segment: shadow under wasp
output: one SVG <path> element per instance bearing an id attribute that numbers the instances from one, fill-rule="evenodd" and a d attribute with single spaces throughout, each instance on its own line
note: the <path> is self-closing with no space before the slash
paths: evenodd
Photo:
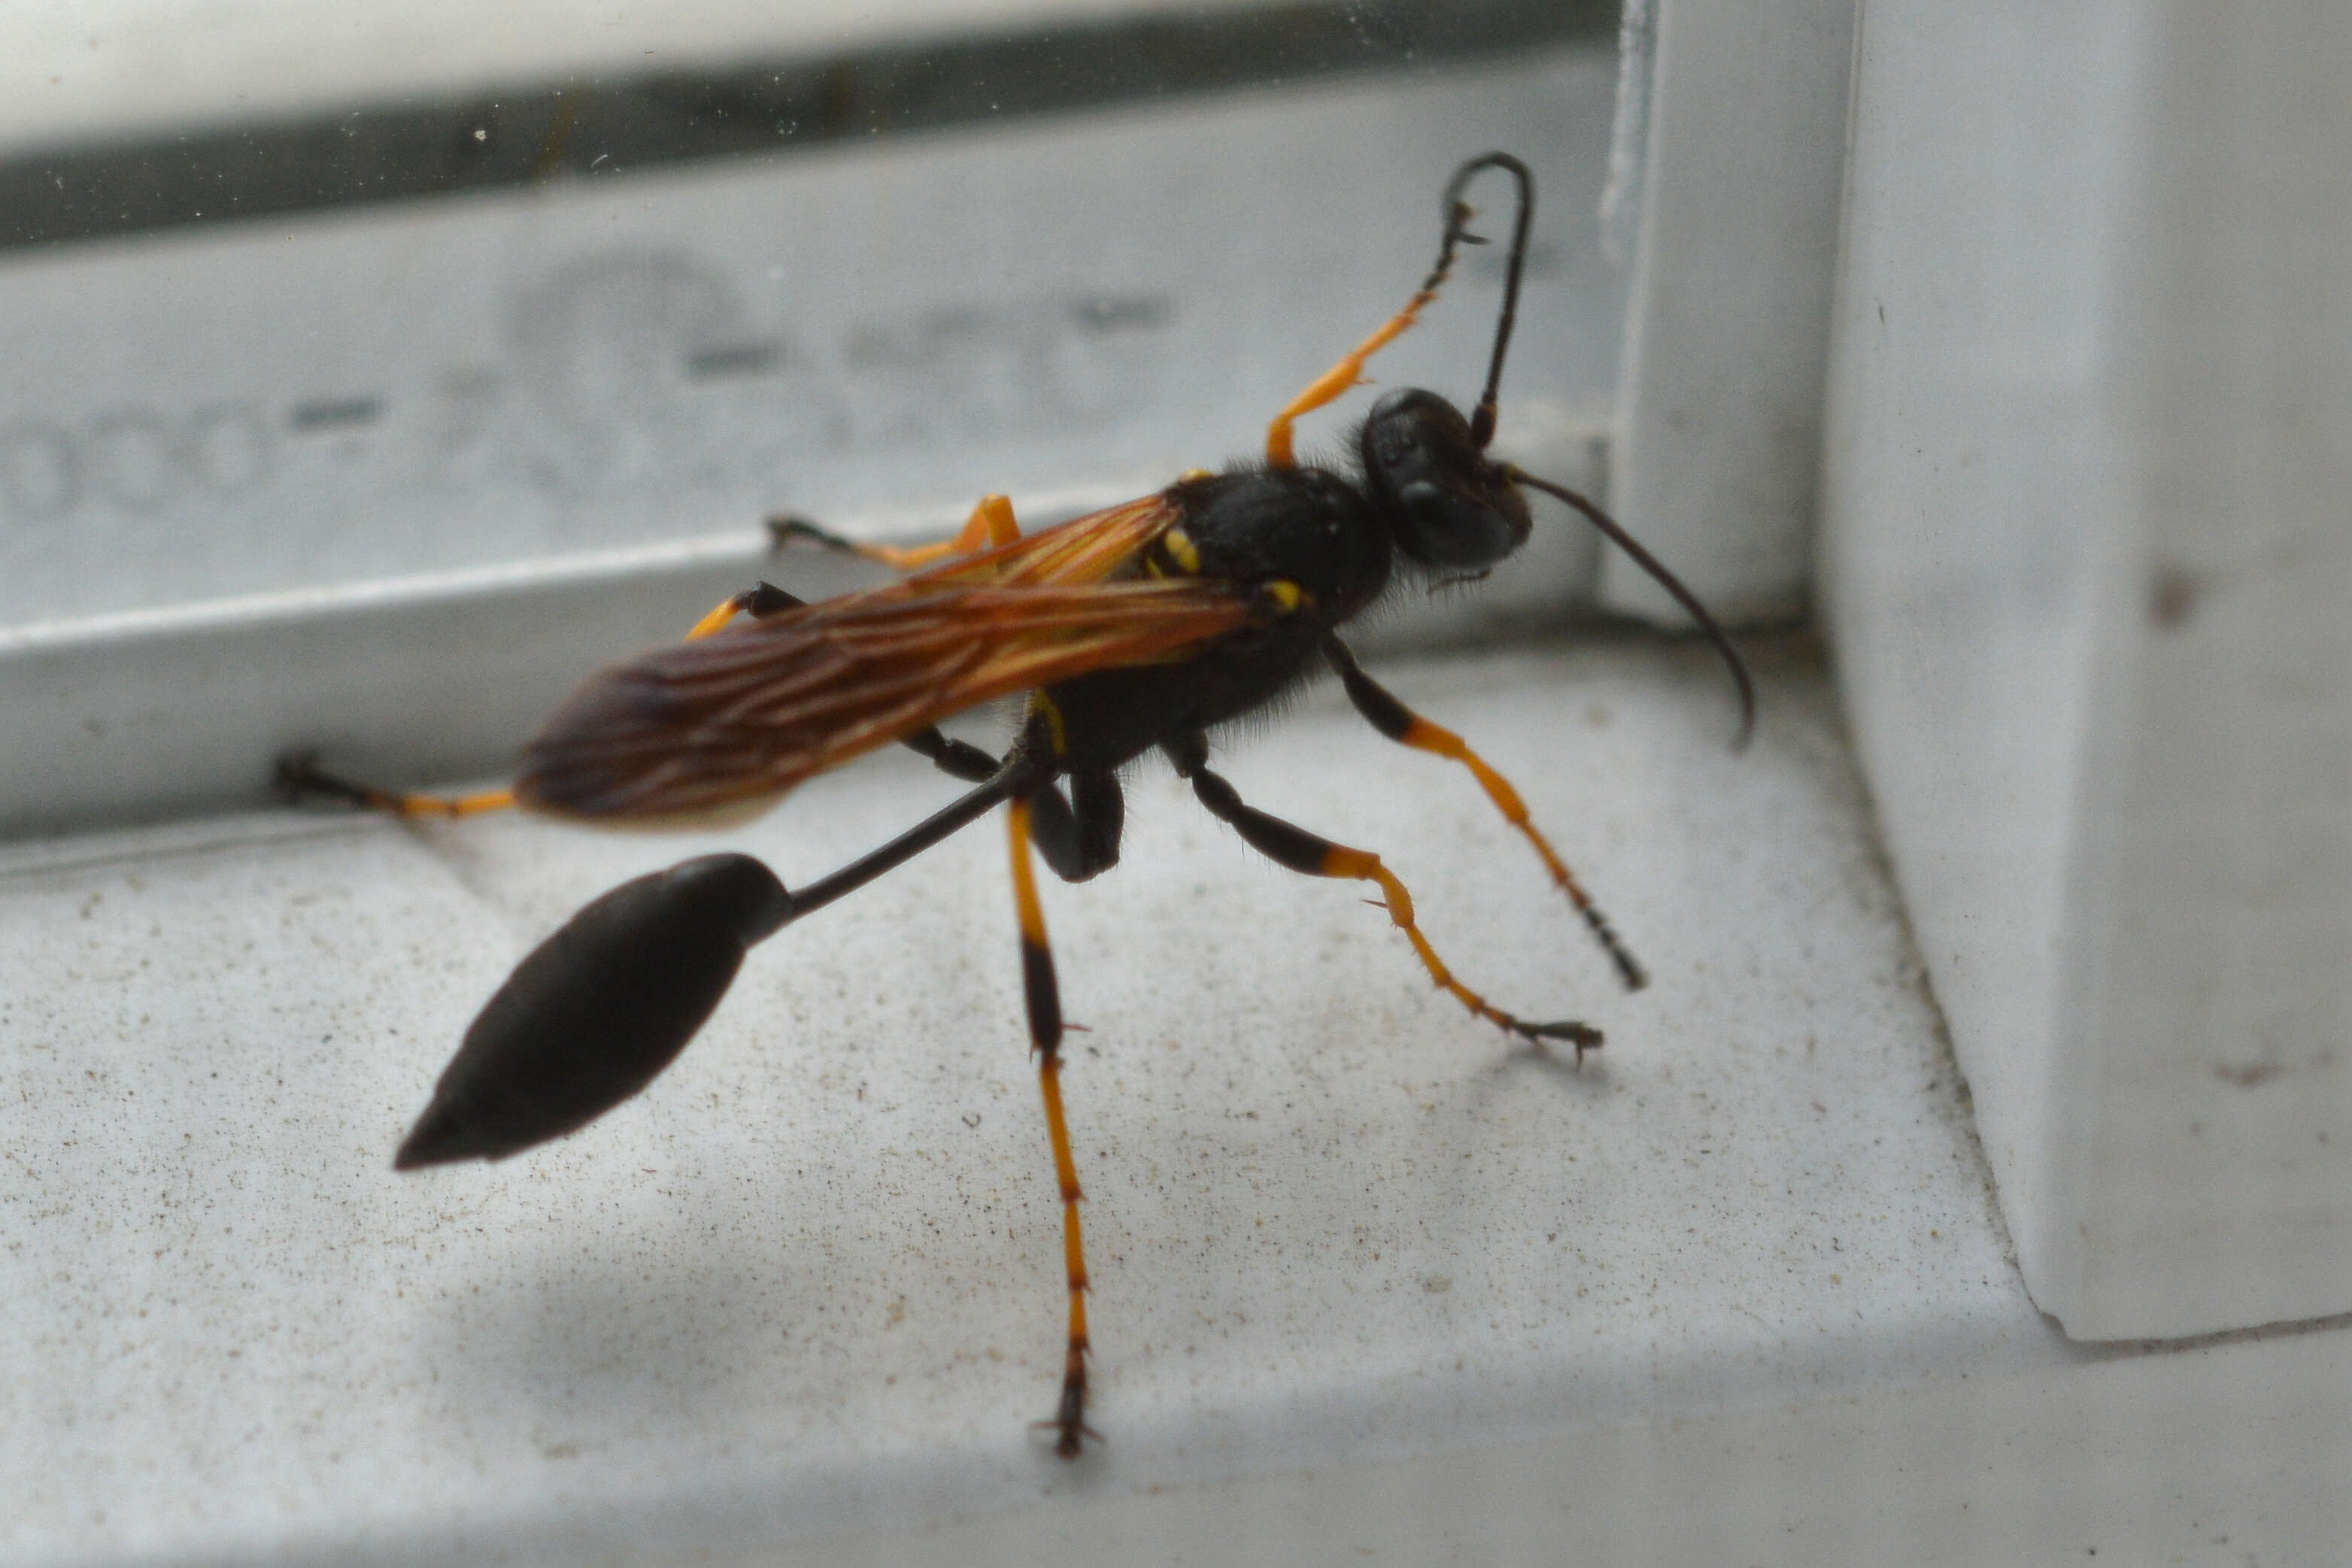
<path id="1" fill-rule="evenodd" d="M 803 779 L 895 741 L 975 788 L 883 846 L 795 892 L 748 854 L 707 854 L 622 884 L 590 903 L 524 959 L 477 1017 L 394 1160 L 398 1169 L 505 1156 L 575 1130 L 639 1091 L 679 1053 L 722 998 L 749 948 L 1005 806 L 1027 1017 L 1064 1214 L 1069 1321 L 1055 1450 L 1074 1458 L 1085 1438 L 1088 1343 L 1079 1185 L 1059 1083 L 1063 1013 L 1030 852 L 1066 882 L 1086 882 L 1118 862 L 1124 812 L 1119 770 L 1157 747 L 1205 806 L 1263 855 L 1301 874 L 1371 882 L 1433 981 L 1476 1015 L 1527 1040 L 1595 1049 L 1602 1034 L 1581 1021 L 1531 1022 L 1497 1007 L 1456 977 L 1418 927 L 1409 891 L 1375 853 L 1330 841 L 1252 807 L 1210 765 L 1209 734 L 1328 668 L 1359 712 L 1390 740 L 1462 763 L 1534 852 L 1633 990 L 1647 976 L 1529 816 L 1515 788 L 1454 734 L 1413 713 L 1363 670 L 1337 631 L 1408 576 L 1443 581 L 1480 576 L 1524 543 L 1533 526 L 1525 490 L 1547 493 L 1580 513 L 1674 594 L 1723 654 L 1739 691 L 1741 744 L 1753 726 L 1753 686 L 1727 639 L 1686 588 L 1584 497 L 1487 456 L 1533 215 L 1533 176 L 1517 158 L 1494 152 L 1462 164 L 1444 190 L 1437 261 L 1404 308 L 1295 398 L 1270 423 L 1263 462 L 1186 475 L 1163 491 L 1024 537 L 1005 497 L 985 497 L 954 539 L 912 550 L 856 544 L 800 519 L 777 518 L 775 534 L 858 553 L 911 573 L 890 584 L 810 604 L 765 582 L 726 601 L 676 643 L 593 675 L 525 747 L 512 789 L 456 799 L 393 793 L 341 779 L 298 754 L 278 764 L 285 789 L 406 814 L 461 816 L 511 805 L 590 821 L 691 821 L 769 804 Z M 1353 475 L 1297 461 L 1292 423 L 1358 386 L 1367 361 L 1435 299 L 1470 234 L 1467 187 L 1490 168 L 1515 179 L 1518 204 L 1486 382 L 1468 418 L 1436 392 L 1403 388 L 1380 397 L 1357 432 Z M 942 734 L 937 724 L 979 704 L 1026 693 L 1019 730 L 1003 757 Z"/>

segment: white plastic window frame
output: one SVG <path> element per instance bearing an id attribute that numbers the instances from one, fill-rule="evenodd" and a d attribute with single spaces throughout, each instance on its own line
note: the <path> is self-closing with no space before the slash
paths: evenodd
<path id="1" fill-rule="evenodd" d="M 1609 457 L 1612 503 L 1704 595 L 1748 622 L 1802 615 L 1813 583 L 1811 521 L 1821 489 L 1824 394 L 1839 366 L 1832 326 L 1849 70 L 1858 7 L 1852 0 L 1822 0 L 1800 5 L 1660 0 L 1654 10 L 1629 5 L 1631 27 L 1654 41 L 1643 128 L 1633 295 L 1618 420 Z M 404 642 L 441 616 L 458 629 L 425 641 L 454 652 L 435 680 L 465 680 L 461 648 L 494 620 L 510 654 L 541 649 L 550 667 L 532 679 L 558 680 L 577 667 L 559 632 L 585 614 L 610 622 L 642 614 L 646 642 L 675 629 L 671 602 L 698 606 L 741 579 L 741 558 L 682 549 L 656 556 L 578 563 L 549 580 L 520 583 L 489 575 L 457 582 L 322 595 L 317 643 L 278 643 L 271 655 L 363 682 L 371 637 L 398 632 Z M 224 670 L 225 712 L 236 707 L 238 612 L 225 611 L 213 624 L 129 626 L 135 669 L 68 668 L 78 650 L 18 647 L 19 665 L 65 687 L 93 678 L 132 691 L 157 668 Z M 1661 608 L 1640 578 L 1612 565 L 1601 584 L 1608 601 L 1643 615 Z M 247 767 L 253 749 L 245 737 L 221 736 L 223 763 Z M 1972 1075 L 1998 1077 L 1997 1056 L 1959 1044 Z M 1839 322 L 1849 346 L 1859 307 L 1849 290 Z M 11 748 L 37 772 L 48 752 L 37 744 Z M 2066 1085 L 2019 1084 L 2021 1095 L 2058 1095 Z M 324 704 L 350 697 L 331 679 L 321 685 Z M 1839 647 L 1847 659 L 1872 656 L 1857 641 Z M 658 603 L 640 592 L 648 581 L 665 585 Z"/>

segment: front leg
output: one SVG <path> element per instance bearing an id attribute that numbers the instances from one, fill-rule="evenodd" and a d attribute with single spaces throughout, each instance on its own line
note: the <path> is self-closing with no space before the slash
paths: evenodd
<path id="1" fill-rule="evenodd" d="M 1459 736 L 1417 715 L 1365 673 L 1345 643 L 1334 634 L 1324 639 L 1323 651 L 1355 707 L 1381 734 L 1402 745 L 1461 762 L 1471 771 L 1497 810 L 1534 847 L 1558 886 L 1564 892 L 1618 969 L 1626 989 L 1638 991 L 1647 985 L 1647 974 L 1615 932 L 1610 922 L 1533 822 L 1521 797 L 1509 781 L 1470 748 Z"/>
<path id="2" fill-rule="evenodd" d="M 1557 1040 L 1573 1045 L 1580 1064 L 1585 1051 L 1604 1043 L 1601 1030 L 1576 1020 L 1533 1023 L 1496 1008 L 1457 979 L 1417 925 L 1413 903 L 1407 888 L 1373 852 L 1339 844 L 1244 804 L 1230 782 L 1208 768 L 1206 737 L 1197 734 L 1170 741 L 1165 749 L 1179 774 L 1192 784 L 1196 796 L 1206 808 L 1236 829 L 1245 842 L 1285 868 L 1311 876 L 1365 880 L 1379 885 L 1391 920 L 1404 933 L 1433 982 L 1475 1014 L 1531 1042 Z"/>

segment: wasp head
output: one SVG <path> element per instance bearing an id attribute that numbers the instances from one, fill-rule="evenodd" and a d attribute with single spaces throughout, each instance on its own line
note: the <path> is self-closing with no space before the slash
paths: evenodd
<path id="1" fill-rule="evenodd" d="M 1527 540 L 1532 525 L 1525 497 L 1503 467 L 1487 458 L 1465 416 L 1446 399 L 1428 391 L 1401 388 L 1379 399 L 1360 434 L 1360 451 L 1368 489 L 1392 528 L 1397 546 L 1410 559 L 1425 567 L 1452 571 L 1479 571 L 1503 559 Z"/>

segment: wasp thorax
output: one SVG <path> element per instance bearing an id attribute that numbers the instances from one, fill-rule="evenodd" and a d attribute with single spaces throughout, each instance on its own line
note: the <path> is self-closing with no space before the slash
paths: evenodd
<path id="1" fill-rule="evenodd" d="M 1500 467 L 1486 457 L 1460 411 L 1440 395 L 1419 389 L 1402 389 L 1384 395 L 1373 407 L 1360 437 L 1367 486 L 1395 530 L 1395 544 L 1410 559 L 1425 566 L 1476 570 L 1502 559 L 1526 540 L 1532 523 L 1524 497 Z"/>

